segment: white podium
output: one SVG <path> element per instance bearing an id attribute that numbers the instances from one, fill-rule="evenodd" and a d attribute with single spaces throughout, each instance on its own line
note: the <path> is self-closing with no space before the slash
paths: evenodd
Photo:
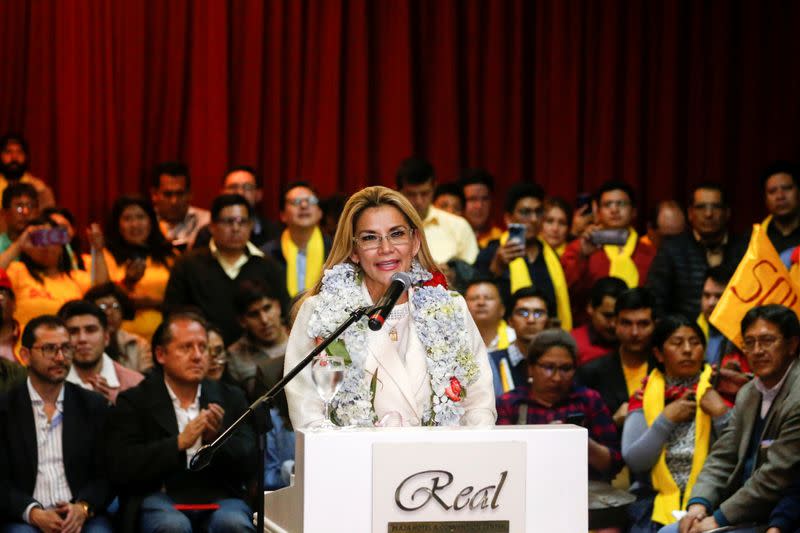
<path id="1" fill-rule="evenodd" d="M 584 533 L 588 530 L 587 461 L 587 430 L 573 425 L 544 425 L 540 426 L 499 426 L 482 429 L 468 428 L 385 428 L 297 431 L 295 476 L 292 486 L 265 495 L 265 530 L 274 533 L 362 533 L 471 531 L 521 533 Z"/>

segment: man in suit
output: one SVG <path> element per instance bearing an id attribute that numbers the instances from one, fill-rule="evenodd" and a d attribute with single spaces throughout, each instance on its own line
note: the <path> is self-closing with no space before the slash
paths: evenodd
<path id="1" fill-rule="evenodd" d="M 731 421 L 711 450 L 693 488 L 685 517 L 678 523 L 662 528 L 661 532 L 699 533 L 737 524 L 766 522 L 773 508 L 795 479 L 800 457 L 800 368 L 796 363 L 800 334 L 800 323 L 795 313 L 786 307 L 772 304 L 751 309 L 743 318 L 741 326 L 744 352 L 756 377 L 739 391 Z M 752 531 L 744 527 L 735 531 Z"/>
<path id="2" fill-rule="evenodd" d="M 652 362 L 652 339 L 655 323 L 654 297 L 647 288 L 633 288 L 620 294 L 615 305 L 615 329 L 619 344 L 618 349 L 605 356 L 593 360 L 578 369 L 577 382 L 599 392 L 608 407 L 617 426 L 621 428 L 627 415 L 628 400 L 641 386 L 642 380 L 650 373 Z"/>
<path id="3" fill-rule="evenodd" d="M 244 500 L 247 484 L 255 473 L 255 439 L 252 429 L 245 424 L 219 449 L 210 465 L 197 473 L 188 469 L 190 459 L 203 445 L 212 441 L 247 408 L 244 395 L 238 390 L 204 378 L 209 365 L 207 329 L 204 320 L 193 312 L 169 314 L 154 335 L 154 358 L 157 365 L 152 374 L 139 385 L 120 394 L 109 424 L 108 446 L 110 471 L 113 479 L 122 487 L 120 519 L 124 530 L 148 533 L 157 531 L 190 532 L 195 528 L 206 530 L 211 533 L 255 531 L 250 508 Z"/>
<path id="4" fill-rule="evenodd" d="M 28 379 L 0 397 L 0 521 L 5 523 L 3 533 L 54 532 L 111 532 L 109 519 L 100 513 L 107 507 L 112 495 L 102 461 L 102 434 L 107 412 L 105 400 L 99 395 L 65 382 L 73 352 L 65 324 L 57 317 L 46 315 L 30 320 L 23 333 L 20 355 L 28 366 Z"/>

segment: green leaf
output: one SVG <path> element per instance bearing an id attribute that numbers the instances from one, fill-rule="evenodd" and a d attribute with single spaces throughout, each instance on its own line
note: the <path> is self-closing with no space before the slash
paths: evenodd
<path id="1" fill-rule="evenodd" d="M 331 356 L 341 357 L 346 365 L 350 365 L 352 361 L 350 357 L 349 353 L 343 340 L 341 339 L 335 339 L 326 349 L 327 353 Z"/>

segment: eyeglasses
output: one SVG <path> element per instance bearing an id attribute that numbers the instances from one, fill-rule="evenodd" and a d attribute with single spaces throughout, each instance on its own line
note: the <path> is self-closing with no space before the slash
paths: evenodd
<path id="1" fill-rule="evenodd" d="M 400 246 L 409 244 L 414 230 L 411 228 L 400 227 L 393 230 L 388 235 L 381 235 L 374 233 L 362 233 L 353 240 L 362 251 L 374 250 L 381 247 L 385 238 L 391 246 Z"/>
<path id="2" fill-rule="evenodd" d="M 216 346 L 214 347 L 209 347 L 208 350 L 209 354 L 211 357 L 212 362 L 218 365 L 224 365 L 227 361 L 227 353 L 224 346 Z"/>
<path id="3" fill-rule="evenodd" d="M 631 202 L 627 200 L 607 200 L 600 203 L 601 207 L 607 209 L 611 209 L 615 207 L 622 209 L 630 206 Z"/>
<path id="4" fill-rule="evenodd" d="M 287 199 L 286 203 L 296 207 L 300 207 L 303 203 L 307 203 L 310 206 L 314 206 L 318 205 L 319 201 L 317 197 L 312 195 L 307 197 L 299 197 L 291 199 Z"/>
<path id="5" fill-rule="evenodd" d="M 216 220 L 216 225 L 217 224 L 229 227 L 233 227 L 236 225 L 243 227 L 248 226 L 251 222 L 250 218 L 242 217 L 225 217 Z"/>
<path id="6" fill-rule="evenodd" d="M 59 351 L 65 359 L 71 359 L 74 353 L 74 348 L 72 344 L 68 343 L 60 344 L 62 345 L 48 343 L 37 346 L 32 346 L 31 349 L 37 349 L 46 357 L 53 360 Z"/>
<path id="7" fill-rule="evenodd" d="M 251 192 L 255 191 L 258 187 L 254 184 L 247 183 L 243 184 L 239 184 L 229 185 L 225 187 L 225 191 L 235 192 L 242 191 L 247 192 Z"/>
<path id="8" fill-rule="evenodd" d="M 98 306 L 101 310 L 105 312 L 111 310 L 119 310 L 121 309 L 121 305 L 117 302 L 112 302 L 114 303 L 102 303 L 98 304 Z"/>
<path id="9" fill-rule="evenodd" d="M 513 313 L 516 316 L 526 319 L 532 317 L 537 320 L 548 316 L 548 312 L 546 310 L 536 309 L 519 308 L 514 310 Z"/>
<path id="10" fill-rule="evenodd" d="M 768 350 L 778 343 L 781 338 L 773 335 L 765 335 L 758 337 L 746 337 L 743 341 L 743 347 L 745 352 L 752 352 L 756 350 L 759 345 L 763 350 Z"/>
<path id="11" fill-rule="evenodd" d="M 31 203 L 21 203 L 13 206 L 13 210 L 18 214 L 22 214 L 26 212 L 31 212 L 37 208 L 37 206 Z"/>
<path id="12" fill-rule="evenodd" d="M 535 366 L 539 367 L 546 376 L 550 377 L 554 376 L 557 372 L 564 376 L 567 376 L 575 372 L 576 368 L 574 365 L 563 365 L 541 364 L 537 362 Z"/>

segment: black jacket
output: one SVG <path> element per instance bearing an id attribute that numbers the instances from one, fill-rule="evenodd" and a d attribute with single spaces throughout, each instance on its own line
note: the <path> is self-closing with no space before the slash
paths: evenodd
<path id="1" fill-rule="evenodd" d="M 681 314 L 691 320 L 695 320 L 699 314 L 703 286 L 709 266 L 707 261 L 705 249 L 698 243 L 690 231 L 676 236 L 665 238 L 650 267 L 646 285 L 655 294 L 657 311 L 663 313 Z M 723 249 L 723 266 L 732 274 L 744 255 L 747 244 L 746 239 L 730 237 Z"/>
<path id="2" fill-rule="evenodd" d="M 74 501 L 86 501 L 94 512 L 105 508 L 113 497 L 105 467 L 103 450 L 106 445 L 103 441 L 104 425 L 107 419 L 108 409 L 106 400 L 100 395 L 67 382 L 64 385 L 63 423 L 62 438 L 64 467 L 66 476 Z M 24 510 L 32 503 L 38 468 L 37 438 L 31 400 L 26 380 L 0 396 L 0 495 L 0 520 L 21 521 Z"/>
<path id="3" fill-rule="evenodd" d="M 110 417 L 106 447 L 111 478 L 119 484 L 121 501 L 120 522 L 125 528 L 135 526 L 141 501 L 146 495 L 165 489 L 167 494 L 179 503 L 207 503 L 224 498 L 246 498 L 246 484 L 256 475 L 256 439 L 251 427 L 246 423 L 218 450 L 209 466 L 197 473 L 187 470 L 186 452 L 177 450 L 178 425 L 175 411 L 160 370 L 156 370 L 137 386 L 120 394 Z M 216 382 L 203 379 L 200 397 L 200 409 L 206 408 L 209 403 L 218 403 L 225 411 L 222 427 L 227 427 L 248 408 L 241 390 Z"/>
<path id="4" fill-rule="evenodd" d="M 612 415 L 617 411 L 622 404 L 629 401 L 630 397 L 628 392 L 619 351 L 615 350 L 608 355 L 593 360 L 578 368 L 576 379 L 578 383 L 599 392 Z M 649 374 L 653 367 L 653 361 L 649 361 L 647 373 Z"/>

